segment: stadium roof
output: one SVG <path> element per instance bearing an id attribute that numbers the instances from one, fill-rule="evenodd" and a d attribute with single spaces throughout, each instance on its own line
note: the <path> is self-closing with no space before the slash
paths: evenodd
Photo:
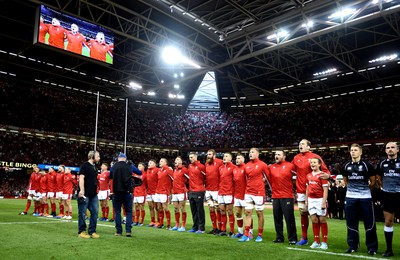
<path id="1" fill-rule="evenodd" d="M 0 19 L 3 28 L 0 34 L 0 77 L 74 91 L 94 93 L 98 91 L 106 97 L 117 100 L 129 98 L 139 103 L 160 104 L 188 107 L 207 72 L 214 71 L 217 85 L 217 96 L 221 108 L 242 107 L 253 107 L 291 104 L 321 100 L 359 93 L 373 93 L 400 86 L 399 61 L 398 56 L 400 45 L 400 0 L 341 1 L 321 0 L 257 0 L 253 1 L 237 0 L 121 0 L 117 1 L 105 0 L 13 0 L 9 1 L 1 0 Z M 34 30 L 35 10 L 41 4 L 101 25 L 115 32 L 114 65 L 105 66 L 70 55 L 33 45 L 32 41 Z M 186 64 L 168 65 L 161 58 L 162 50 L 167 46 L 175 46 L 186 57 L 201 67 L 197 68 Z M 128 87 L 130 81 L 138 82 L 143 88 L 138 91 Z M 393 59 L 379 59 L 382 55 Z M 185 99 L 177 99 L 177 95 L 183 95 Z M 178 83 L 180 88 L 173 88 Z"/>

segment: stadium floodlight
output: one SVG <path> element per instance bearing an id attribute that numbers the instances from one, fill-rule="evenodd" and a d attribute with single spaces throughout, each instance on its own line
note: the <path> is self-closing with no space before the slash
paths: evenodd
<path id="1" fill-rule="evenodd" d="M 184 99 L 184 95 L 182 95 L 178 94 L 177 97 L 179 99 Z"/>
<path id="2" fill-rule="evenodd" d="M 356 9 L 354 8 L 344 8 L 342 9 L 337 11 L 328 17 L 328 18 L 332 19 L 330 18 L 343 18 L 352 14 L 356 12 Z"/>
<path id="3" fill-rule="evenodd" d="M 142 89 L 142 86 L 141 85 L 137 83 L 132 81 L 132 82 L 129 83 L 128 87 L 134 89 L 134 90 L 141 89 Z"/>
<path id="4" fill-rule="evenodd" d="M 396 54 L 390 54 L 392 55 L 382 56 L 380 57 L 369 61 L 369 63 L 381 62 L 386 61 L 390 61 L 395 59 L 399 56 Z"/>
<path id="5" fill-rule="evenodd" d="M 155 96 L 156 93 L 154 91 L 150 91 L 146 94 L 149 96 Z"/>
<path id="6" fill-rule="evenodd" d="M 193 61 L 181 54 L 181 52 L 176 48 L 172 46 L 168 46 L 166 47 L 165 47 L 162 53 L 162 57 L 165 62 L 169 64 L 174 65 L 181 63 L 184 64 L 189 65 L 196 68 L 201 68 L 201 66 L 197 64 Z"/>
<path id="7" fill-rule="evenodd" d="M 172 46 L 167 46 L 169 47 L 165 47 L 162 53 L 162 57 L 166 63 L 171 64 L 177 64 L 180 60 L 182 55 L 178 49 Z"/>
<path id="8" fill-rule="evenodd" d="M 176 95 L 174 94 L 169 93 L 168 96 L 170 98 L 176 98 Z"/>
<path id="9" fill-rule="evenodd" d="M 277 38 L 281 38 L 285 37 L 289 35 L 289 32 L 285 30 L 282 30 L 278 32 L 270 35 L 266 38 L 269 40 L 272 40 Z"/>
<path id="10" fill-rule="evenodd" d="M 335 68 L 330 68 L 332 69 L 328 69 L 324 71 L 319 72 L 312 74 L 315 76 L 319 76 L 333 73 L 337 71 L 337 69 Z"/>
<path id="11" fill-rule="evenodd" d="M 309 20 L 307 21 L 301 25 L 301 27 L 309 29 L 310 28 L 314 25 L 314 22 L 311 20 Z"/>
<path id="12" fill-rule="evenodd" d="M 179 84 L 174 84 L 174 88 L 177 89 L 179 89 L 180 85 L 179 87 Z"/>
<path id="13" fill-rule="evenodd" d="M 184 73 L 182 71 L 180 74 L 180 77 L 183 77 L 184 75 Z"/>

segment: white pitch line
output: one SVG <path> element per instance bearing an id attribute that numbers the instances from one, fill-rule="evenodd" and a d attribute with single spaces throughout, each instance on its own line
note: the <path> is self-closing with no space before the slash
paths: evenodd
<path id="1" fill-rule="evenodd" d="M 319 251 L 308 249 L 295 248 L 291 247 L 287 247 L 287 249 L 292 250 L 303 251 L 307 252 L 323 254 L 339 256 L 349 257 L 354 258 L 371 259 L 382 259 L 380 258 L 373 257 L 367 256 L 357 255 L 353 254 L 341 253 L 329 252 L 323 251 Z"/>
<path id="2" fill-rule="evenodd" d="M 56 223 L 58 222 L 0 222 L 0 225 L 8 225 L 23 224 L 51 224 Z M 60 222 L 58 223 L 63 223 L 64 222 Z"/>

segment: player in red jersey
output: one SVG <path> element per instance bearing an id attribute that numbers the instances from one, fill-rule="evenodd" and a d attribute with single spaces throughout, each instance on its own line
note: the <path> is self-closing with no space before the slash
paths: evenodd
<path id="1" fill-rule="evenodd" d="M 47 197 L 50 201 L 51 209 L 51 215 L 50 213 L 47 217 L 51 218 L 56 216 L 56 202 L 55 204 L 56 198 L 55 196 L 57 187 L 56 179 L 57 175 L 53 167 L 50 167 L 47 175 Z"/>
<path id="2" fill-rule="evenodd" d="M 45 39 L 45 37 L 49 30 L 49 24 L 44 23 L 44 20 L 42 16 L 40 16 L 39 34 L 38 41 L 39 39 L 39 42 L 46 44 Z"/>
<path id="3" fill-rule="evenodd" d="M 60 22 L 57 18 L 53 18 L 52 20 L 52 24 L 48 27 L 49 38 L 48 39 L 49 45 L 59 48 L 64 49 L 64 44 L 66 29 L 61 26 Z"/>
<path id="4" fill-rule="evenodd" d="M 273 212 L 276 237 L 273 241 L 275 243 L 280 243 L 284 242 L 283 225 L 283 216 L 285 219 L 289 243 L 289 244 L 294 246 L 297 242 L 297 234 L 294 213 L 294 199 L 293 186 L 294 166 L 292 163 L 285 161 L 286 156 L 285 152 L 280 150 L 275 152 L 275 163 L 269 166 L 270 174 L 267 176 L 272 188 Z"/>
<path id="5" fill-rule="evenodd" d="M 67 167 L 66 166 L 63 181 L 64 181 L 63 192 L 62 198 L 65 206 L 66 210 L 65 214 L 63 218 L 69 220 L 73 219 L 72 218 L 72 210 L 71 199 L 73 192 L 74 186 L 78 185 L 77 184 L 77 181 L 75 175 L 71 174 L 71 169 Z"/>
<path id="6" fill-rule="evenodd" d="M 245 157 L 239 152 L 236 157 L 236 167 L 233 171 L 234 185 L 234 202 L 236 217 L 238 228 L 238 233 L 233 238 L 241 238 L 243 235 L 243 218 L 242 213 L 245 208 L 246 203 L 244 199 L 247 182 L 245 172 L 244 173 L 245 167 Z"/>
<path id="7" fill-rule="evenodd" d="M 296 188 L 298 207 L 300 212 L 301 218 L 302 238 L 296 245 L 308 245 L 307 233 L 309 224 L 308 213 L 307 209 L 305 206 L 305 200 L 306 186 L 307 174 L 311 172 L 310 164 L 310 160 L 315 157 L 319 158 L 322 162 L 321 168 L 324 173 L 320 176 L 325 179 L 329 179 L 330 173 L 328 169 L 320 156 L 311 152 L 310 150 L 311 142 L 305 139 L 302 139 L 299 144 L 299 149 L 300 153 L 293 158 L 292 163 L 295 167 L 296 177 Z"/>
<path id="8" fill-rule="evenodd" d="M 251 148 L 249 154 L 250 162 L 248 162 L 245 167 L 245 172 L 247 180 L 245 195 L 246 206 L 245 207 L 245 232 L 243 236 L 239 239 L 239 242 L 247 242 L 250 240 L 249 236 L 250 232 L 250 228 L 253 208 L 255 208 L 257 213 L 258 221 L 258 235 L 255 241 L 258 242 L 262 242 L 263 229 L 264 223 L 264 216 L 263 212 L 264 208 L 265 182 L 269 183 L 268 182 L 267 176 L 269 173 L 268 165 L 259 159 L 259 152 L 258 148 Z"/>
<path id="9" fill-rule="evenodd" d="M 204 207 L 205 189 L 204 185 L 205 179 L 205 166 L 197 160 L 197 154 L 194 152 L 189 152 L 189 158 L 190 164 L 188 165 L 189 185 L 189 190 L 188 195 L 192 216 L 193 222 L 193 226 L 188 232 L 192 233 L 203 234 L 205 231 L 205 218 Z"/>
<path id="10" fill-rule="evenodd" d="M 234 182 L 233 171 L 237 168 L 232 162 L 232 153 L 224 153 L 223 158 L 223 165 L 219 167 L 219 178 L 218 201 L 219 207 L 221 215 L 221 223 L 220 227 L 221 231 L 218 235 L 223 236 L 229 235 L 227 236 L 232 237 L 234 234 L 234 221 L 233 206 Z M 229 234 L 226 233 L 227 215 L 228 213 L 230 230 Z"/>
<path id="11" fill-rule="evenodd" d="M 222 159 L 216 158 L 216 150 L 210 149 L 207 153 L 207 157 L 205 166 L 206 168 L 206 189 L 205 198 L 207 202 L 209 207 L 210 217 L 212 224 L 213 229 L 207 234 L 214 234 L 216 235 L 220 233 L 219 225 L 221 221 L 221 215 L 218 206 L 218 192 L 219 176 L 218 169 L 223 163 Z"/>
<path id="12" fill-rule="evenodd" d="M 156 196 L 154 202 L 158 203 L 156 207 L 158 209 L 159 215 L 158 224 L 157 228 L 164 228 L 164 212 L 167 220 L 167 229 L 171 229 L 171 223 L 170 212 L 168 206 L 168 197 L 171 193 L 173 177 L 173 172 L 168 165 L 168 162 L 166 158 L 160 158 L 159 165 L 160 169 L 158 173 L 158 181 L 156 191 Z"/>
<path id="13" fill-rule="evenodd" d="M 31 174 L 27 190 L 28 194 L 26 206 L 24 211 L 19 213 L 19 215 L 27 215 L 29 209 L 31 205 L 31 203 L 35 196 L 36 194 L 37 184 L 36 180 L 38 172 L 39 174 L 39 169 L 35 163 L 33 166 L 33 171 Z M 36 213 L 36 203 L 35 205 L 34 214 Z"/>
<path id="14" fill-rule="evenodd" d="M 175 160 L 175 168 L 173 174 L 173 179 L 172 198 L 171 200 L 173 204 L 174 208 L 175 217 L 176 225 L 170 230 L 175 231 L 182 232 L 186 231 L 186 218 L 187 220 L 186 204 L 187 196 L 186 198 L 188 179 L 189 181 L 188 170 L 183 164 L 182 159 L 179 155 Z M 182 224 L 180 227 L 180 215 L 182 212 Z"/>
<path id="15" fill-rule="evenodd" d="M 143 222 L 146 214 L 144 207 L 147 193 L 146 189 L 147 183 L 147 173 L 145 169 L 145 164 L 141 162 L 141 163 L 138 164 L 138 168 L 142 173 L 142 183 L 141 185 L 134 188 L 134 201 L 133 201 L 135 205 L 135 220 L 133 221 L 133 225 L 136 226 L 143 226 Z"/>
<path id="16" fill-rule="evenodd" d="M 57 174 L 56 175 L 56 192 L 55 197 L 57 201 L 58 199 L 60 214 L 56 216 L 56 218 L 60 218 L 64 217 L 64 202 L 63 204 L 62 199 L 64 180 L 64 174 L 65 166 L 63 165 L 59 165 Z"/>
<path id="17" fill-rule="evenodd" d="M 156 162 L 154 159 L 150 159 L 148 163 L 147 178 L 147 193 L 146 200 L 148 203 L 150 213 L 151 221 L 147 226 L 152 227 L 156 226 L 156 220 L 155 222 L 156 213 L 154 200 L 156 192 L 157 185 L 158 179 L 158 175 L 157 175 L 159 170 L 156 166 Z M 158 215 L 157 218 L 158 220 Z"/>
<path id="18" fill-rule="evenodd" d="M 105 36 L 103 32 L 98 32 L 96 36 L 96 39 L 91 39 L 88 43 L 88 45 L 90 49 L 90 57 L 101 61 L 106 62 L 106 56 L 107 52 L 111 57 L 112 55 L 113 45 L 108 45 L 105 41 Z"/>
<path id="19" fill-rule="evenodd" d="M 82 51 L 83 47 L 84 47 L 88 48 L 86 44 L 86 37 L 79 32 L 79 27 L 74 23 L 72 24 L 71 25 L 71 31 L 67 31 L 66 34 L 66 38 L 68 42 L 66 49 L 66 50 L 82 55 Z"/>
<path id="20" fill-rule="evenodd" d="M 48 212 L 47 193 L 47 173 L 43 170 L 41 171 L 40 172 L 41 176 L 40 181 L 40 188 L 39 186 L 40 194 L 40 205 L 41 203 L 40 215 L 45 217 L 49 216 Z"/>
<path id="21" fill-rule="evenodd" d="M 327 180 L 321 178 L 321 174 L 325 174 L 321 170 L 322 160 L 317 157 L 310 159 L 310 164 L 312 172 L 307 175 L 307 180 L 306 199 L 305 203 L 308 207 L 308 211 L 311 216 L 314 237 L 314 241 L 310 248 L 317 248 L 325 250 L 328 249 L 327 239 L 328 235 L 328 228 L 326 218 L 327 201 L 328 193 L 328 188 L 329 184 Z M 320 231 L 322 231 L 322 243 L 320 243 Z"/>
<path id="22" fill-rule="evenodd" d="M 110 193 L 110 183 L 111 181 L 109 177 L 110 176 L 110 172 L 108 170 L 108 164 L 104 162 L 101 166 L 101 170 L 100 174 L 97 175 L 99 191 L 97 196 L 100 202 L 100 204 L 102 211 L 102 218 L 100 218 L 100 221 L 108 221 L 109 211 L 108 201 Z"/>

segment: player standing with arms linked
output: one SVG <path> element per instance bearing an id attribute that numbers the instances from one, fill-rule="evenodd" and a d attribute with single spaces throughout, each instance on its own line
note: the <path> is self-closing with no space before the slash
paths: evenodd
<path id="1" fill-rule="evenodd" d="M 293 158 L 292 163 L 295 167 L 296 177 L 296 188 L 298 207 L 300 212 L 301 220 L 302 238 L 296 245 L 304 246 L 308 244 L 308 240 L 307 235 L 309 223 L 309 216 L 307 209 L 305 205 L 305 200 L 306 186 L 307 174 L 311 172 L 310 164 L 310 160 L 315 157 L 321 159 L 322 162 L 321 167 L 322 173 L 320 178 L 329 179 L 330 173 L 328 169 L 320 156 L 310 151 L 311 142 L 306 139 L 302 139 L 299 144 L 299 153 Z"/>

